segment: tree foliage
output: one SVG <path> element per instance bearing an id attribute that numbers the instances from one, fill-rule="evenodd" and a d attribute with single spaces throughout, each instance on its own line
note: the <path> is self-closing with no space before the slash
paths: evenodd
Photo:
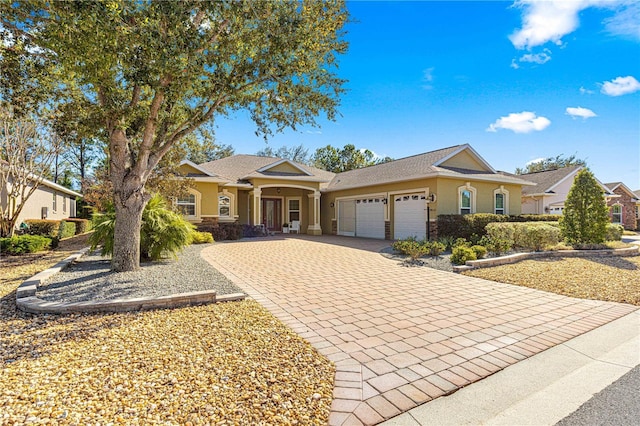
<path id="1" fill-rule="evenodd" d="M 568 243 L 578 246 L 604 243 L 607 231 L 607 224 L 609 223 L 608 210 L 604 196 L 604 191 L 588 168 L 579 171 L 567 196 L 564 207 L 563 215 L 560 220 L 560 226 L 564 237 Z"/>
<path id="2" fill-rule="evenodd" d="M 262 1 L 138 1 L 134 0 L 78 2 L 26 0 L 0 3 L 0 25 L 4 42 L 0 44 L 2 79 L 10 85 L 2 87 L 2 96 L 24 107 L 40 102 L 42 97 L 29 97 L 29 86 L 38 88 L 37 94 L 45 90 L 49 102 L 78 102 L 67 94 L 69 89 L 80 90 L 95 132 L 102 131 L 108 144 L 109 172 L 116 215 L 112 268 L 117 272 L 139 268 L 139 231 L 144 207 L 151 196 L 145 187 L 155 167 L 179 141 L 216 117 L 241 109 L 248 111 L 260 134 L 268 135 L 274 132 L 303 125 L 316 125 L 316 119 L 321 113 L 334 120 L 344 81 L 337 76 L 337 56 L 346 51 L 347 44 L 341 37 L 348 15 L 343 1 Z"/>
<path id="3" fill-rule="evenodd" d="M 328 145 L 325 147 L 317 149 L 312 159 L 313 165 L 319 168 L 336 173 L 370 166 L 391 161 L 393 160 L 389 157 L 378 159 L 373 152 L 367 149 L 356 149 L 355 145 L 351 144 L 347 144 L 341 149 Z"/>
<path id="4" fill-rule="evenodd" d="M 585 160 L 577 158 L 575 154 L 568 157 L 565 157 L 561 154 L 555 157 L 550 157 L 528 164 L 523 168 L 516 168 L 515 173 L 516 175 L 527 174 L 537 172 L 549 171 L 571 166 L 586 166 L 587 164 Z"/>
<path id="5" fill-rule="evenodd" d="M 0 202 L 0 236 L 12 236 L 19 216 L 28 200 L 34 193 L 50 171 L 50 167 L 59 152 L 59 141 L 44 124 L 34 119 L 16 117 L 12 110 L 7 108 L 0 108 Z"/>
<path id="6" fill-rule="evenodd" d="M 291 147 L 283 146 L 275 150 L 270 146 L 268 145 L 264 148 L 255 154 L 259 156 L 270 157 L 274 157 L 291 160 L 292 161 L 303 164 L 309 164 L 310 162 L 308 151 L 302 144 L 295 146 Z"/>

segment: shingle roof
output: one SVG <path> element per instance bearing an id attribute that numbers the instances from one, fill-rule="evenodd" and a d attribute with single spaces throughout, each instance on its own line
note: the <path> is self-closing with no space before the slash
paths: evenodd
<path id="1" fill-rule="evenodd" d="M 310 173 L 308 174 L 295 174 L 283 172 L 276 172 L 267 170 L 261 172 L 257 170 L 282 161 L 280 158 L 240 154 L 201 164 L 200 167 L 214 174 L 225 178 L 235 183 L 240 183 L 245 182 L 247 177 L 258 178 L 256 177 L 272 178 L 276 177 L 315 182 L 328 182 L 333 178 L 334 174 L 320 169 L 291 161 L 295 166 Z"/>
<path id="2" fill-rule="evenodd" d="M 505 174 L 492 171 L 482 171 L 440 166 L 438 164 L 459 152 L 469 149 L 476 155 L 469 145 L 464 144 L 441 149 L 395 160 L 390 162 L 359 169 L 352 170 L 337 174 L 328 186 L 327 191 L 331 191 L 405 181 L 438 175 L 473 180 L 497 180 L 515 183 L 525 183 L 518 177 L 513 177 Z M 483 158 L 478 160 L 484 162 Z"/>
<path id="3" fill-rule="evenodd" d="M 554 186 L 571 174 L 577 172 L 582 166 L 570 166 L 568 167 L 560 168 L 555 170 L 518 175 L 521 178 L 537 184 L 536 186 L 527 186 L 522 188 L 522 196 L 545 193 L 551 191 Z"/>

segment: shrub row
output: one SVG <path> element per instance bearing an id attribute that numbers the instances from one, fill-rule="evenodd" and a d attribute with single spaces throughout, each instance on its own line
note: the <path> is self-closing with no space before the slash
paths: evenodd
<path id="1" fill-rule="evenodd" d="M 392 245 L 392 248 L 396 251 L 409 256 L 414 260 L 425 255 L 437 256 L 444 252 L 446 248 L 445 244 L 435 241 L 420 241 L 413 238 L 407 238 L 409 239 L 395 241 Z"/>
<path id="2" fill-rule="evenodd" d="M 22 235 L 18 236 L 4 238 L 0 238 L 0 253 L 6 254 L 17 255 L 28 253 L 33 253 L 45 250 L 51 248 L 52 243 L 52 239 L 44 236 L 36 235 Z"/>
<path id="3" fill-rule="evenodd" d="M 558 222 L 562 215 L 534 215 L 530 214 L 520 215 L 504 215 L 485 213 L 477 213 L 475 214 L 461 215 L 457 214 L 443 215 L 438 215 L 437 221 L 438 237 L 440 238 L 444 237 L 463 238 L 476 242 L 482 237 L 486 235 L 485 227 L 490 223 L 515 222 Z"/>
<path id="4" fill-rule="evenodd" d="M 538 251 L 542 250 L 546 247 L 558 244 L 561 240 L 561 232 L 558 226 L 542 222 L 517 223 L 511 222 L 509 223 L 494 223 L 487 225 L 487 248 L 494 253 L 503 253 L 513 248 L 534 251 Z"/>
<path id="5" fill-rule="evenodd" d="M 197 226 L 197 230 L 201 232 L 206 232 L 210 233 L 215 241 L 232 240 L 236 240 L 240 239 L 243 235 L 243 225 L 236 223 L 221 223 L 216 225 L 208 224 L 201 224 Z"/>
<path id="6" fill-rule="evenodd" d="M 85 219 L 73 218 L 62 220 L 52 220 L 28 219 L 24 221 L 28 226 L 27 233 L 33 235 L 47 236 L 51 238 L 59 238 L 59 239 L 71 237 L 75 235 L 86 233 L 92 229 L 91 221 Z"/>

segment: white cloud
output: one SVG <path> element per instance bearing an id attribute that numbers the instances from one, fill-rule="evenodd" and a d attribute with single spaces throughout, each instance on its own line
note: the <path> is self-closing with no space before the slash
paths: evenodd
<path id="1" fill-rule="evenodd" d="M 514 6 L 523 9 L 522 20 L 522 27 L 508 37 L 516 49 L 528 49 L 551 42 L 558 46 L 563 46 L 562 37 L 575 31 L 579 25 L 579 13 L 590 7 L 600 7 L 615 10 L 613 17 L 605 19 L 604 24 L 610 33 L 620 35 L 631 35 L 640 39 L 640 7 L 635 0 L 518 0 L 514 2 Z"/>
<path id="2" fill-rule="evenodd" d="M 430 84 L 432 83 L 434 79 L 433 72 L 435 68 L 431 67 L 424 70 L 423 71 L 423 82 L 426 83 L 421 86 L 428 91 L 434 87 Z"/>
<path id="3" fill-rule="evenodd" d="M 622 8 L 618 10 L 616 14 L 612 17 L 604 20 L 605 27 L 608 32 L 614 35 L 625 36 L 636 40 L 640 40 L 640 4 L 635 0 L 625 2 Z"/>
<path id="4" fill-rule="evenodd" d="M 601 93 L 611 96 L 619 96 L 627 94 L 633 93 L 640 90 L 640 83 L 632 76 L 625 77 L 618 77 L 610 81 L 605 82 L 602 84 Z"/>
<path id="5" fill-rule="evenodd" d="M 562 0 L 548 1 L 520 0 L 513 4 L 524 9 L 522 20 L 522 28 L 514 32 L 509 38 L 515 47 L 519 49 L 526 49 L 552 42 L 557 45 L 562 43 L 561 37 L 574 31 L 579 26 L 578 12 L 589 6 L 591 2 L 587 0 L 574 0 L 570 1 Z"/>
<path id="6" fill-rule="evenodd" d="M 501 117 L 489 126 L 485 131 L 493 132 L 497 132 L 498 129 L 504 129 L 511 130 L 516 133 L 528 133 L 532 131 L 541 131 L 548 127 L 551 123 L 551 121 L 545 117 L 538 117 L 534 112 L 524 111 L 519 113 L 511 113 L 505 117 Z"/>
<path id="7" fill-rule="evenodd" d="M 567 114 L 575 118 L 576 117 L 581 117 L 585 119 L 598 116 L 591 110 L 586 108 L 580 107 L 567 107 L 566 110 L 566 114 Z"/>
<path id="8" fill-rule="evenodd" d="M 581 94 L 594 94 L 594 91 L 585 88 L 581 86 L 579 90 Z"/>
<path id="9" fill-rule="evenodd" d="M 538 163 L 547 159 L 545 157 L 541 157 L 528 161 L 525 165 L 527 166 L 531 164 Z"/>
<path id="10" fill-rule="evenodd" d="M 519 69 L 520 67 L 517 62 L 515 58 L 511 61 L 510 67 L 514 69 Z"/>

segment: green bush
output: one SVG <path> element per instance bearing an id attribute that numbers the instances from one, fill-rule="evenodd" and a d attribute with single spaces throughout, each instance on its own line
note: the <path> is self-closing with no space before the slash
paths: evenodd
<path id="1" fill-rule="evenodd" d="M 453 248 L 452 254 L 450 259 L 453 264 L 458 265 L 462 265 L 466 263 L 466 261 L 472 260 L 476 260 L 477 258 L 476 254 L 472 248 L 465 246 L 458 246 Z"/>
<path id="2" fill-rule="evenodd" d="M 69 218 L 64 220 L 66 221 L 64 222 L 71 222 L 75 223 L 76 227 L 75 231 L 75 235 L 83 234 L 89 232 L 92 228 L 92 223 L 90 220 L 81 218 Z"/>
<path id="3" fill-rule="evenodd" d="M 74 236 L 76 233 L 76 224 L 73 222 L 64 220 L 60 222 L 59 233 L 59 235 L 58 235 L 60 239 L 67 238 Z"/>
<path id="4" fill-rule="evenodd" d="M 514 223 L 514 246 L 532 251 L 541 251 L 546 247 L 556 245 L 561 239 L 561 232 L 559 228 L 545 223 L 535 222 L 533 223 Z"/>
<path id="5" fill-rule="evenodd" d="M 618 224 L 609 223 L 607 225 L 605 241 L 620 241 L 624 232 L 624 227 Z"/>
<path id="6" fill-rule="evenodd" d="M 0 238 L 0 253 L 6 254 L 17 255 L 28 253 L 33 253 L 49 249 L 51 246 L 52 239 L 41 235 L 31 235 L 27 234 L 27 235 L 16 236 L 8 238 Z"/>
<path id="7" fill-rule="evenodd" d="M 582 169 L 577 174 L 564 204 L 564 209 L 560 224 L 563 236 L 568 243 L 575 246 L 580 246 L 604 243 L 607 232 L 607 226 L 609 222 L 609 211 L 604 198 L 604 191 L 589 169 Z"/>
<path id="8" fill-rule="evenodd" d="M 142 223 L 140 231 L 140 247 L 141 257 L 153 260 L 157 260 L 170 255 L 174 255 L 192 241 L 192 234 L 194 230 L 194 226 L 188 222 L 179 214 L 168 209 L 165 202 L 160 195 L 154 195 L 152 199 L 148 202 L 143 212 Z M 113 255 L 113 247 L 115 224 L 115 211 L 110 211 L 106 213 L 94 215 L 94 232 L 89 239 L 94 250 L 98 245 L 102 245 L 102 255 Z"/>
<path id="9" fill-rule="evenodd" d="M 237 240 L 243 237 L 243 231 L 245 228 L 249 231 L 261 228 L 252 227 L 251 229 L 238 223 L 222 223 L 218 224 L 201 224 L 197 226 L 197 230 L 201 232 L 206 232 L 210 233 L 215 241 L 233 240 Z M 259 235 L 259 232 L 251 235 L 247 235 L 248 237 Z"/>
<path id="10" fill-rule="evenodd" d="M 445 250 L 451 250 L 453 247 L 456 240 L 453 236 L 442 236 L 438 238 L 438 242 L 444 245 L 445 246 Z"/>
<path id="11" fill-rule="evenodd" d="M 485 247 L 481 245 L 475 245 L 471 247 L 471 248 L 475 254 L 477 259 L 482 259 L 486 256 L 488 249 Z"/>
<path id="12" fill-rule="evenodd" d="M 29 226 L 27 232 L 28 234 L 35 235 L 47 236 L 52 238 L 60 235 L 60 220 L 52 220 L 28 219 L 24 222 Z"/>
<path id="13" fill-rule="evenodd" d="M 447 249 L 446 248 L 445 244 L 442 243 L 437 241 L 433 241 L 429 242 L 425 242 L 425 245 L 428 249 L 428 254 L 432 256 L 438 256 Z"/>
<path id="14" fill-rule="evenodd" d="M 438 236 L 445 237 L 464 238 L 473 241 L 477 241 L 486 234 L 485 228 L 487 224 L 495 222 L 505 222 L 510 218 L 505 215 L 492 214 L 488 213 L 475 213 L 477 214 L 457 215 L 438 215 L 437 222 Z M 476 237 L 472 237 L 475 233 Z"/>
<path id="15" fill-rule="evenodd" d="M 208 232 L 193 231 L 191 235 L 192 244 L 198 244 L 213 243 L 214 241 L 212 234 Z"/>

